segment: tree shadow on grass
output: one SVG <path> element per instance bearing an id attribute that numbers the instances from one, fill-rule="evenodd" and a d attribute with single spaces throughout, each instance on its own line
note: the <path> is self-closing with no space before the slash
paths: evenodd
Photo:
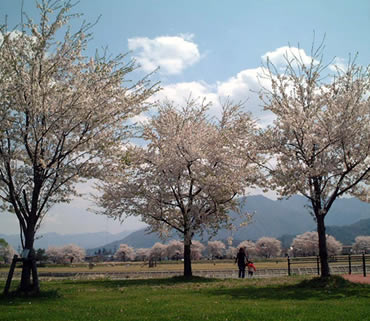
<path id="1" fill-rule="evenodd" d="M 101 280 L 79 281 L 68 281 L 63 284 L 76 284 L 76 282 L 82 285 L 86 282 L 86 285 L 93 286 L 109 288 L 126 287 L 151 286 L 167 286 L 183 284 L 202 283 L 208 283 L 217 282 L 218 280 L 216 279 L 199 277 L 195 276 L 189 278 L 180 276 L 176 276 L 169 278 L 145 279 L 138 279 L 116 280 Z"/>
<path id="2" fill-rule="evenodd" d="M 254 300 L 257 299 L 286 300 L 310 300 L 308 299 L 323 300 L 338 299 L 351 297 L 362 298 L 370 298 L 370 286 L 362 284 L 355 284 L 347 281 L 340 277 L 335 276 L 326 279 L 324 278 L 315 278 L 310 280 L 306 280 L 294 285 L 279 285 L 262 287 L 252 286 L 244 288 L 240 288 L 219 289 L 209 290 L 209 294 L 218 296 L 221 295 L 229 296 L 236 299 Z"/>
<path id="3" fill-rule="evenodd" d="M 145 279 L 110 280 L 106 279 L 101 280 L 74 280 L 62 281 L 62 287 L 49 290 L 43 290 L 41 285 L 41 291 L 37 294 L 28 293 L 28 294 L 18 292 L 14 290 L 10 292 L 6 296 L 2 293 L 0 293 L 0 306 L 9 304 L 16 305 L 21 304 L 28 300 L 32 299 L 32 301 L 53 300 L 57 300 L 64 296 L 60 293 L 62 288 L 64 289 L 70 287 L 77 286 L 82 288 L 87 287 L 99 287 L 109 289 L 115 289 L 123 287 L 156 286 L 166 286 L 186 284 L 193 284 L 217 282 L 217 279 L 206 278 L 194 276 L 195 277 L 188 278 L 180 276 L 169 278 Z"/>
<path id="4" fill-rule="evenodd" d="M 0 306 L 5 305 L 10 305 L 10 304 L 14 306 L 24 304 L 25 301 L 29 301 L 32 300 L 32 302 L 39 301 L 55 301 L 60 299 L 61 297 L 60 292 L 59 294 L 59 289 L 53 289 L 51 290 L 42 290 L 38 293 L 22 293 L 16 290 L 10 292 L 6 295 L 5 296 L 2 292 L 0 295 Z"/>

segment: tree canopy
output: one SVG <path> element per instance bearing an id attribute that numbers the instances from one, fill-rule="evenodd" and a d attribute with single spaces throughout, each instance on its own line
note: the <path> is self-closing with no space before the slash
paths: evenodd
<path id="1" fill-rule="evenodd" d="M 235 196 L 244 194 L 246 187 L 258 183 L 258 173 L 256 165 L 244 159 L 242 151 L 248 145 L 253 152 L 253 142 L 251 138 L 256 130 L 255 124 L 248 114 L 241 112 L 240 106 L 229 103 L 225 104 L 222 117 L 219 121 L 210 118 L 207 114 L 208 106 L 200 101 L 189 99 L 184 107 L 176 106 L 169 102 L 160 106 L 158 113 L 144 125 L 141 136 L 148 144 L 144 147 L 136 147 L 126 151 L 125 158 L 120 154 L 117 161 L 107 168 L 104 184 L 100 186 L 102 196 L 98 203 L 103 209 L 104 214 L 121 219 L 128 215 L 138 215 L 154 230 L 166 235 L 169 230 L 177 231 L 184 239 L 184 275 L 191 275 L 190 254 L 191 241 L 194 235 L 205 230 L 215 231 L 222 225 L 229 226 L 230 222 L 228 211 L 236 208 Z"/>
<path id="2" fill-rule="evenodd" d="M 121 142 L 130 136 L 130 128 L 127 121 L 147 108 L 145 101 L 156 89 L 150 86 L 146 80 L 128 84 L 127 76 L 137 67 L 123 55 L 112 57 L 105 53 L 91 57 L 86 57 L 86 48 L 91 37 L 90 30 L 93 25 L 88 23 L 82 23 L 81 27 L 73 33 L 70 22 L 71 18 L 80 16 L 70 13 L 73 6 L 71 2 L 42 0 L 38 5 L 40 21 L 36 23 L 25 15 L 26 22 L 17 29 L 9 32 L 6 26 L 1 27 L 2 41 L 0 45 L 0 197 L 2 209 L 15 213 L 20 224 L 23 247 L 32 250 L 36 232 L 43 218 L 53 204 L 67 201 L 77 194 L 76 185 L 81 179 L 93 177 L 97 172 L 107 150 L 113 147 L 116 140 Z M 26 274 L 22 276 L 21 288 L 25 289 L 30 288 L 29 280 L 30 274 L 26 264 L 23 270 Z"/>
<path id="3" fill-rule="evenodd" d="M 273 113 L 275 117 L 274 123 L 263 132 L 261 143 L 261 150 L 271 157 L 271 162 L 265 168 L 270 179 L 269 184 L 282 196 L 288 197 L 298 193 L 304 195 L 310 202 L 318 226 L 320 255 L 322 263 L 322 276 L 329 275 L 327 256 L 325 225 L 324 220 L 335 200 L 343 195 L 352 194 L 363 199 L 368 198 L 370 191 L 368 187 L 370 176 L 370 68 L 356 65 L 355 61 L 350 61 L 344 70 L 337 66 L 323 64 L 323 46 L 319 46 L 317 50 L 313 49 L 309 63 L 291 51 L 286 53 L 286 66 L 284 70 L 278 69 L 268 62 L 268 71 L 265 76 L 270 80 L 271 88 L 265 88 L 261 94 L 265 108 Z"/>

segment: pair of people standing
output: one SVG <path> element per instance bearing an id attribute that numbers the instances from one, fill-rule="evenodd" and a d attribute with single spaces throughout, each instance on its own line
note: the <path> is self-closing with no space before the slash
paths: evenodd
<path id="1" fill-rule="evenodd" d="M 257 271 L 252 261 L 249 261 L 244 249 L 245 248 L 240 248 L 237 255 L 235 262 L 236 263 L 238 264 L 239 272 L 239 278 L 244 278 L 245 276 L 245 271 L 247 266 L 248 272 L 248 276 L 251 277 L 253 276 L 253 272 Z"/>

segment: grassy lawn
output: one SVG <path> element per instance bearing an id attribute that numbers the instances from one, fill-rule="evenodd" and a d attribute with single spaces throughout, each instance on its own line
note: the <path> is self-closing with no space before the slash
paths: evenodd
<path id="1" fill-rule="evenodd" d="M 40 297 L 0 297 L 0 320 L 46 320 L 99 320 L 103 321 L 122 320 L 138 321 L 153 320 L 210 320 L 214 321 L 257 320 L 271 321 L 286 320 L 328 321 L 333 320 L 359 320 L 363 321 L 370 320 L 370 286 L 349 283 L 338 277 L 333 278 L 329 284 L 323 284 L 316 279 L 301 277 L 237 280 L 233 279 L 221 280 L 198 278 L 188 280 L 179 277 L 167 279 L 133 280 L 112 281 L 108 280 L 82 281 L 51 281 L 42 283 L 42 293 Z M 4 288 L 4 281 L 0 281 L 0 288 Z"/>

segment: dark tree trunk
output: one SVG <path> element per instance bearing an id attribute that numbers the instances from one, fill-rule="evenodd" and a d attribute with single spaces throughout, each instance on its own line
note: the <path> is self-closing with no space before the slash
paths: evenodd
<path id="1" fill-rule="evenodd" d="M 190 237 L 189 233 L 185 233 L 184 238 L 184 277 L 192 277 L 191 256 L 191 235 Z"/>
<path id="2" fill-rule="evenodd" d="M 31 274 L 32 268 L 31 261 L 27 260 L 26 259 L 23 263 L 21 279 L 20 287 L 20 291 L 24 292 L 28 292 L 32 290 L 31 278 Z"/>
<path id="3" fill-rule="evenodd" d="M 25 233 L 25 249 L 29 250 L 28 257 L 24 259 L 23 264 L 21 277 L 21 281 L 19 289 L 22 292 L 28 292 L 32 291 L 35 292 L 39 292 L 39 286 L 37 270 L 35 262 L 36 262 L 35 253 L 33 246 L 34 244 L 35 228 L 30 225 Z M 31 277 L 32 275 L 33 282 L 31 282 Z"/>
<path id="4" fill-rule="evenodd" d="M 319 255 L 321 263 L 321 277 L 326 277 L 330 276 L 329 264 L 328 263 L 328 255 L 326 239 L 326 232 L 324 220 L 325 216 L 318 214 L 320 215 L 316 215 L 317 223 L 317 228 L 319 243 Z"/>

